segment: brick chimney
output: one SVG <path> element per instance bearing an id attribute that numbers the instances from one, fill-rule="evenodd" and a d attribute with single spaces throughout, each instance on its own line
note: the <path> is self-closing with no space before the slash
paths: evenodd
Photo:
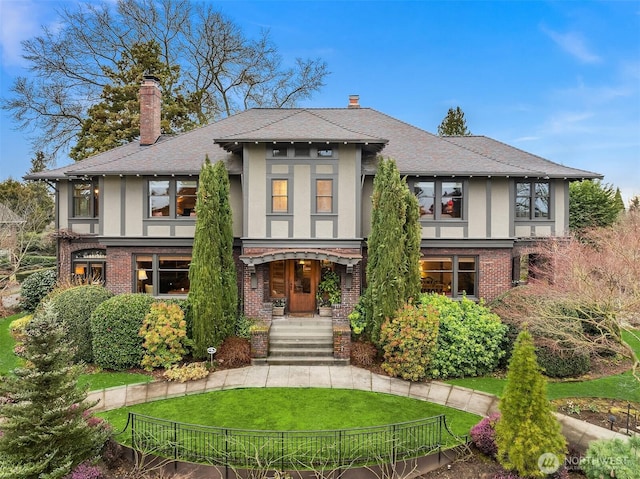
<path id="1" fill-rule="evenodd" d="M 150 75 L 145 75 L 140 90 L 140 145 L 142 146 L 154 144 L 158 139 L 161 133 L 161 98 L 160 83 L 158 78 Z"/>
<path id="2" fill-rule="evenodd" d="M 359 97 L 359 95 L 349 95 L 349 101 L 348 108 L 360 108 Z"/>

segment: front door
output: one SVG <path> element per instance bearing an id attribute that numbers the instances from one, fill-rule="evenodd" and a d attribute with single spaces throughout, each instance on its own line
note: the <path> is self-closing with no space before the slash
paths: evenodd
<path id="1" fill-rule="evenodd" d="M 289 294 L 289 311 L 292 313 L 313 312 L 316 307 L 316 302 L 315 298 L 317 282 L 318 262 L 314 260 L 288 260 L 289 272 L 288 278 Z"/>

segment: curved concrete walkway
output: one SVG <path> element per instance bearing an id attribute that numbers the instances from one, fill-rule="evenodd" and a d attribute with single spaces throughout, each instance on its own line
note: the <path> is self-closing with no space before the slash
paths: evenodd
<path id="1" fill-rule="evenodd" d="M 264 365 L 217 371 L 201 380 L 182 383 L 161 381 L 117 387 L 91 392 L 88 399 L 100 401 L 93 410 L 104 411 L 151 401 L 211 391 L 239 388 L 282 387 L 314 387 L 344 389 L 352 389 L 393 394 L 427 401 L 484 416 L 498 411 L 498 398 L 490 394 L 437 381 L 423 382 L 412 382 L 373 373 L 367 370 L 351 366 L 272 366 Z M 627 436 L 574 418 L 558 414 L 564 434 L 570 443 L 580 449 L 586 449 L 589 442 L 599 439 L 626 438 Z"/>

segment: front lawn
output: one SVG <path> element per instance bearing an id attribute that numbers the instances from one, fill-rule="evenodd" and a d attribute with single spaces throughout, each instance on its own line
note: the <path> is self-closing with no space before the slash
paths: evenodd
<path id="1" fill-rule="evenodd" d="M 593 398 L 616 399 L 640 403 L 640 385 L 631 372 L 631 370 L 624 373 L 592 380 L 580 381 L 548 382 L 547 389 L 549 399 L 595 397 Z M 475 378 L 453 379 L 445 381 L 452 384 L 482 391 L 501 396 L 506 380 L 488 377 Z M 640 357 L 640 342 L 630 333 L 623 331 L 623 338 L 634 350 L 636 356 Z M 640 330 L 634 330 L 634 335 L 640 335 Z"/>
<path id="2" fill-rule="evenodd" d="M 78 382 L 81 386 L 87 384 L 90 390 L 96 390 L 118 386 L 153 381 L 153 376 L 136 373 L 100 371 L 81 375 Z M 5 375 L 20 365 L 20 358 L 14 354 L 14 350 L 15 342 L 9 331 L 10 324 L 15 320 L 26 315 L 26 313 L 20 313 L 0 320 L 0 375 Z"/>
<path id="3" fill-rule="evenodd" d="M 122 431 L 126 425 L 129 412 L 190 424 L 245 429 L 289 431 L 298 430 L 332 430 L 398 423 L 445 414 L 449 426 L 454 433 L 461 436 L 468 434 L 471 427 L 481 420 L 479 416 L 428 402 L 394 395 L 355 390 L 312 388 L 252 388 L 217 391 L 146 403 L 96 414 L 110 422 L 116 431 Z"/>

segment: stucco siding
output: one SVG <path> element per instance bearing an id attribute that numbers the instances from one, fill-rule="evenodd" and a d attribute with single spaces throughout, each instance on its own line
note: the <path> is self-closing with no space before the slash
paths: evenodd
<path id="1" fill-rule="evenodd" d="M 504 178 L 492 178 L 490 185 L 491 208 L 489 213 L 490 217 L 491 233 L 491 238 L 508 238 L 510 235 L 510 214 L 512 201 L 510 197 L 509 184 L 509 180 Z"/>
<path id="2" fill-rule="evenodd" d="M 146 199 L 146 195 L 144 191 L 145 182 L 142 178 L 128 177 L 126 181 L 125 192 L 125 196 L 124 200 L 126 205 L 124 222 L 125 226 L 125 236 L 134 237 L 143 235 L 143 215 Z"/>
<path id="3" fill-rule="evenodd" d="M 468 237 L 473 238 L 485 238 L 487 235 L 487 193 L 487 182 L 483 179 L 476 180 L 472 179 L 468 181 L 468 195 L 467 204 L 468 218 L 466 218 L 468 222 Z"/>
<path id="4" fill-rule="evenodd" d="M 311 192 L 310 165 L 294 165 L 294 186 L 292 202 L 289 209 L 293 211 L 293 234 L 294 238 L 311 238 Z"/>
<path id="5" fill-rule="evenodd" d="M 233 228 L 233 233 L 234 237 L 238 238 L 243 236 L 243 224 L 242 220 L 243 216 L 242 201 L 242 184 L 240 176 L 232 176 L 229 178 L 230 182 L 230 204 L 232 212 Z"/>
<path id="6" fill-rule="evenodd" d="M 356 238 L 357 209 L 358 205 L 357 196 L 359 189 L 359 179 L 356 170 L 356 151 L 354 145 L 341 145 L 339 151 L 340 156 L 339 163 L 338 185 L 336 189 L 338 196 L 338 238 Z"/>
<path id="7" fill-rule="evenodd" d="M 121 195 L 121 186 L 119 177 L 104 177 L 101 199 L 104 203 L 104 208 L 102 208 L 103 216 L 100 220 L 102 223 L 103 232 L 104 236 L 119 236 L 121 233 L 121 208 L 122 204 Z M 127 207 L 134 207 L 134 201 L 130 201 Z"/>
<path id="8" fill-rule="evenodd" d="M 253 238 L 262 238 L 266 237 L 267 192 L 265 150 L 264 145 L 251 145 L 246 148 L 245 168 L 248 178 L 245 178 L 246 188 L 245 195 L 247 199 L 247 236 Z"/>

